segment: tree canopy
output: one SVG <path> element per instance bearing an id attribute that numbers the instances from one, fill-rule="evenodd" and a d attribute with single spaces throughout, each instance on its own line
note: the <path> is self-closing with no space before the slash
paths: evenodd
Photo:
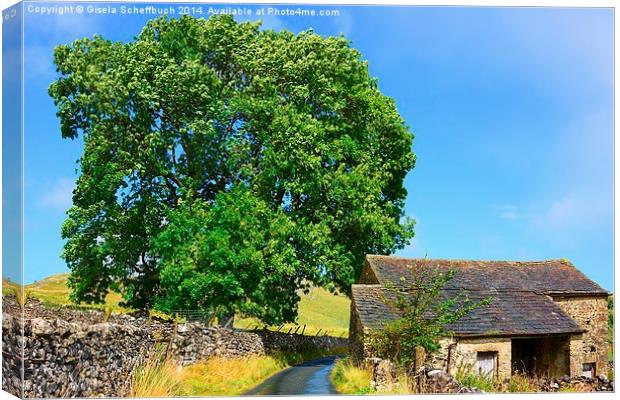
<path id="1" fill-rule="evenodd" d="M 276 324 L 296 317 L 298 291 L 312 284 L 347 292 L 360 271 L 366 253 L 388 254 L 406 245 L 413 236 L 413 221 L 404 218 L 405 176 L 414 166 L 413 137 L 392 100 L 380 92 L 359 52 L 344 37 L 323 37 L 310 30 L 296 34 L 286 31 L 261 30 L 258 22 L 237 23 L 231 16 L 213 16 L 207 20 L 184 16 L 177 19 L 160 18 L 148 22 L 139 35 L 129 43 L 112 42 L 101 37 L 86 38 L 55 48 L 55 62 L 60 76 L 48 89 L 57 107 L 63 137 L 85 142 L 72 206 L 61 231 L 66 243 L 62 254 L 71 269 L 70 286 L 75 301 L 102 302 L 109 289 L 123 293 L 127 306 L 142 309 L 154 306 L 165 311 L 184 308 L 246 313 Z"/>

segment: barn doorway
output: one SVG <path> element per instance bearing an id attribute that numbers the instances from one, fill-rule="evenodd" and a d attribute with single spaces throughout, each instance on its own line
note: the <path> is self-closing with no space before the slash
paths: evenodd
<path id="1" fill-rule="evenodd" d="M 542 344 L 541 339 L 535 338 L 527 338 L 523 339 L 512 339 L 512 373 L 515 374 L 517 373 L 527 375 L 535 374 L 537 370 L 539 359 L 542 358 L 538 351 Z"/>
<path id="2" fill-rule="evenodd" d="M 512 374 L 522 374 L 531 376 L 546 377 L 558 377 L 569 374 L 570 350 L 570 342 L 568 336 L 546 336 L 542 337 L 522 338 L 511 339 L 511 358 Z"/>

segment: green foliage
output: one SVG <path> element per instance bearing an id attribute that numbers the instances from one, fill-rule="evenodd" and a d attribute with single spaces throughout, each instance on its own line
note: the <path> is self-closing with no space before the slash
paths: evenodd
<path id="1" fill-rule="evenodd" d="M 445 286 L 454 276 L 456 271 L 452 269 L 443 272 L 428 265 L 415 268 L 412 274 L 412 278 L 409 282 L 402 277 L 399 284 L 387 284 L 386 288 L 389 294 L 384 300 L 397 312 L 400 317 L 386 324 L 382 329 L 372 333 L 369 339 L 369 344 L 372 350 L 377 356 L 394 360 L 407 369 L 413 363 L 414 351 L 417 346 L 423 347 L 427 352 L 432 353 L 439 350 L 439 339 L 450 334 L 447 326 L 461 319 L 475 309 L 491 303 L 490 297 L 475 302 L 468 298 L 466 293 L 460 292 L 453 295 L 447 295 L 442 291 Z"/>
<path id="2" fill-rule="evenodd" d="M 160 234 L 155 242 L 155 250 L 160 256 L 160 282 L 166 290 L 165 296 L 158 297 L 154 307 L 169 312 L 175 309 L 210 308 L 220 316 L 236 312 L 255 316 L 268 323 L 278 323 L 295 320 L 299 298 L 295 290 L 297 274 L 312 274 L 309 270 L 296 259 L 294 246 L 287 240 L 293 233 L 282 212 L 274 212 L 262 201 L 257 198 L 242 183 L 229 193 L 223 192 L 218 194 L 213 204 L 209 205 L 201 200 L 196 200 L 189 206 L 183 204 L 168 214 L 169 227 Z"/>
<path id="3" fill-rule="evenodd" d="M 74 302 L 102 303 L 110 290 L 122 294 L 127 308 L 202 309 L 224 315 L 234 310 L 273 323 L 295 319 L 299 290 L 310 284 L 349 292 L 367 253 L 389 254 L 405 245 L 413 235 L 413 222 L 403 218 L 404 176 L 414 167 L 413 138 L 391 99 L 381 94 L 360 55 L 343 37 L 322 37 L 309 30 L 296 35 L 286 31 L 260 30 L 260 23 L 237 23 L 231 16 L 213 16 L 207 20 L 184 16 L 178 19 L 161 18 L 149 21 L 133 42 L 113 43 L 97 35 L 55 48 L 55 61 L 60 77 L 48 89 L 57 107 L 63 138 L 84 140 L 84 151 L 79 161 L 80 174 L 62 234 L 67 241 L 62 254 L 72 271 L 69 282 Z"/>

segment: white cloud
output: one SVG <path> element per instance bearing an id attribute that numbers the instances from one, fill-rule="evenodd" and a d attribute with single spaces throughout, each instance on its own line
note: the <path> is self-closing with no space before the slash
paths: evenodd
<path id="1" fill-rule="evenodd" d="M 566 194 L 550 204 L 532 219 L 532 226 L 544 231 L 553 231 L 557 233 L 569 231 L 585 231 L 598 228 L 607 222 L 607 218 L 611 219 L 611 215 L 607 215 L 610 208 L 606 203 L 606 199 L 595 193 L 584 191 L 574 191 Z"/>
<path id="2" fill-rule="evenodd" d="M 66 210 L 71 207 L 73 191 L 75 188 L 75 182 L 73 179 L 65 178 L 61 178 L 46 192 L 42 196 L 40 200 L 40 205 L 47 208 L 59 209 Z"/>
<path id="3" fill-rule="evenodd" d="M 491 207 L 496 211 L 498 215 L 501 219 L 512 220 L 518 220 L 523 219 L 529 216 L 521 210 L 517 206 L 508 204 L 502 205 L 495 205 Z"/>

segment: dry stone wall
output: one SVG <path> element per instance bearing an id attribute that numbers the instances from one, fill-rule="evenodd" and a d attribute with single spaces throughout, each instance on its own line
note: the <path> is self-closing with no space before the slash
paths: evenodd
<path id="1" fill-rule="evenodd" d="M 128 378 L 135 367 L 147 357 L 154 343 L 148 330 L 137 326 L 112 323 L 103 323 L 88 325 L 67 322 L 59 319 L 53 320 L 37 318 L 25 322 L 24 327 L 25 348 L 24 383 L 24 393 L 26 397 L 96 397 L 102 395 L 128 395 Z"/>
<path id="2" fill-rule="evenodd" d="M 23 371 L 23 356 L 22 352 L 23 346 L 22 325 L 21 313 L 8 314 L 12 310 L 6 311 L 5 307 L 3 316 L 11 316 L 8 318 L 3 318 L 2 343 L 2 389 L 19 397 L 23 397 L 23 387 L 21 378 Z"/>
<path id="3" fill-rule="evenodd" d="M 26 319 L 22 320 L 20 315 L 3 313 L 3 354 L 11 356 L 3 358 L 3 389 L 18 396 L 22 395 L 21 375 L 23 362 L 23 397 L 51 398 L 62 397 L 123 397 L 129 394 L 132 372 L 151 355 L 157 343 L 168 344 L 174 359 L 181 365 L 187 365 L 215 356 L 232 358 L 266 354 L 279 350 L 294 352 L 320 348 L 327 350 L 347 347 L 347 339 L 324 336 L 312 336 L 292 335 L 268 331 L 237 331 L 216 327 L 207 327 L 200 323 L 187 323 L 176 326 L 159 321 L 148 322 L 142 318 L 135 318 L 125 315 L 112 316 L 108 322 L 103 323 L 103 313 L 93 311 L 87 312 L 65 309 L 48 309 L 32 298 L 25 308 Z M 7 298 L 3 298 L 3 305 L 7 302 Z M 11 309 L 11 304 L 3 309 Z M 20 355 L 23 350 L 23 361 Z"/>

